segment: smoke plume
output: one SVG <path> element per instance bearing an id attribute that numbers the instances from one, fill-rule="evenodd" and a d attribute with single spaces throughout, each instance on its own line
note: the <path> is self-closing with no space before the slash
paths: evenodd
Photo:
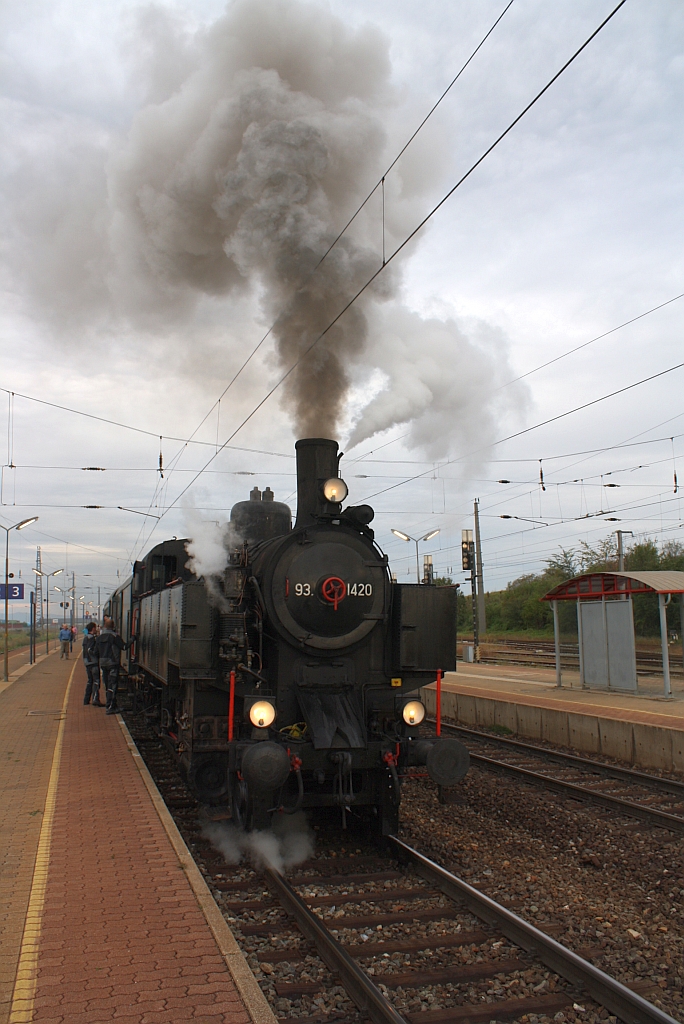
<path id="1" fill-rule="evenodd" d="M 228 864 L 235 865 L 246 857 L 258 869 L 265 866 L 272 868 L 280 873 L 309 859 L 314 853 L 313 835 L 308 827 L 304 813 L 299 812 L 291 816 L 281 815 L 275 818 L 272 830 L 268 831 L 244 832 L 229 824 L 211 823 L 204 827 L 203 833 L 222 854 Z"/>
<path id="2" fill-rule="evenodd" d="M 339 436 L 352 382 L 378 366 L 386 373 L 387 389 L 364 411 L 352 432 L 355 443 L 398 422 L 414 422 L 413 440 L 447 444 L 476 413 L 482 430 L 495 411 L 486 383 L 505 370 L 505 345 L 499 344 L 495 360 L 457 330 L 425 322 L 400 304 L 400 277 L 392 264 L 308 353 L 309 348 L 382 262 L 382 217 L 379 192 L 324 260 L 327 249 L 380 175 L 396 141 L 388 144 L 385 128 L 393 108 L 387 40 L 374 26 L 348 27 L 325 7 L 298 0 L 236 0 L 213 25 L 190 34 L 168 12 L 152 7 L 139 14 L 135 79 L 140 104 L 124 135 L 100 133 L 88 147 L 83 131 L 60 125 L 51 143 L 56 155 L 17 177 L 14 257 L 36 302 L 69 339 L 80 323 L 82 337 L 115 336 L 117 344 L 143 342 L 152 363 L 160 352 L 175 353 L 185 372 L 214 378 L 221 339 L 224 381 L 254 345 L 255 306 L 260 329 L 274 323 L 275 356 L 267 370 L 274 381 L 294 366 L 280 393 L 299 436 Z M 411 156 L 388 177 L 384 229 L 389 252 L 424 213 L 439 161 Z M 457 369 L 464 355 L 481 387 L 464 386 Z M 264 379 L 240 384 L 264 393 Z M 388 337 L 398 339 L 396 365 Z"/>

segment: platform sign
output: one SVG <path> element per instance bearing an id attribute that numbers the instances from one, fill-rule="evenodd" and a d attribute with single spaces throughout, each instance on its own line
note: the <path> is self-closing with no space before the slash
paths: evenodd
<path id="1" fill-rule="evenodd" d="M 17 600 L 24 601 L 24 583 L 12 583 L 8 584 L 7 595 L 7 600 Z M 5 601 L 5 584 L 0 584 L 0 601 Z"/>

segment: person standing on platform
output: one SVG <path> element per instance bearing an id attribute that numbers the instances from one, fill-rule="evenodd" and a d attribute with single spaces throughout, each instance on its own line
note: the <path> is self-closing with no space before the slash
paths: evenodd
<path id="1" fill-rule="evenodd" d="M 114 622 L 111 617 L 105 616 L 103 622 L 104 627 L 99 634 L 96 641 L 100 667 L 102 674 L 102 680 L 105 686 L 106 714 L 114 714 L 118 712 L 116 701 L 121 652 L 129 649 L 133 645 L 134 637 L 127 644 L 115 630 Z"/>
<path id="2" fill-rule="evenodd" d="M 64 658 L 69 659 L 71 636 L 71 629 L 65 624 L 63 624 L 58 635 L 61 647 L 60 652 L 60 659 Z"/>
<path id="3" fill-rule="evenodd" d="M 87 674 L 87 684 L 83 701 L 84 705 L 89 704 L 92 696 L 92 706 L 102 707 L 99 697 L 100 689 L 100 673 L 97 644 L 97 629 L 96 624 L 91 622 L 87 626 L 82 645 L 82 654 Z"/>

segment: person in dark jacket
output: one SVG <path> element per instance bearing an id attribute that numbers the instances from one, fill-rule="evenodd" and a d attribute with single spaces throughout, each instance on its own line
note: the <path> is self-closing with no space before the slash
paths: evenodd
<path id="1" fill-rule="evenodd" d="M 89 705 L 92 693 L 92 706 L 102 706 L 99 698 L 100 686 L 100 673 L 97 646 L 97 625 L 91 621 L 87 626 L 82 645 L 82 654 L 87 674 L 87 684 L 83 701 L 84 705 Z"/>
<path id="2" fill-rule="evenodd" d="M 115 630 L 113 618 L 105 616 L 103 622 L 104 627 L 100 632 L 96 641 L 102 680 L 105 686 L 106 714 L 114 714 L 118 712 L 116 701 L 121 652 L 129 649 L 133 645 L 134 637 L 127 644 Z"/>

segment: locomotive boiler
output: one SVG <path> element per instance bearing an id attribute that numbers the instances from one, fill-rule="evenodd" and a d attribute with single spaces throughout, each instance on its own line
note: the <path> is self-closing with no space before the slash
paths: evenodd
<path id="1" fill-rule="evenodd" d="M 343 826 L 349 813 L 365 818 L 380 835 L 397 829 L 402 778 L 412 766 L 424 765 L 430 778 L 440 786 L 452 786 L 468 771 L 468 751 L 457 740 L 419 735 L 425 711 L 417 690 L 441 671 L 456 668 L 456 588 L 394 583 L 370 525 L 375 514 L 369 505 L 344 506 L 348 489 L 339 474 L 338 444 L 333 440 L 313 438 L 297 441 L 297 516 L 293 527 L 289 506 L 275 501 L 271 491 L 254 489 L 248 500 L 234 505 L 225 535 L 226 565 L 220 576 L 199 580 L 188 570 L 184 540 L 165 541 L 134 565 L 132 578 L 113 594 L 108 607 L 123 635 L 136 636 L 127 667 L 140 706 L 174 750 L 191 786 L 204 802 L 230 804 L 233 820 L 244 828 L 266 827 L 274 813 L 337 807 Z"/>

